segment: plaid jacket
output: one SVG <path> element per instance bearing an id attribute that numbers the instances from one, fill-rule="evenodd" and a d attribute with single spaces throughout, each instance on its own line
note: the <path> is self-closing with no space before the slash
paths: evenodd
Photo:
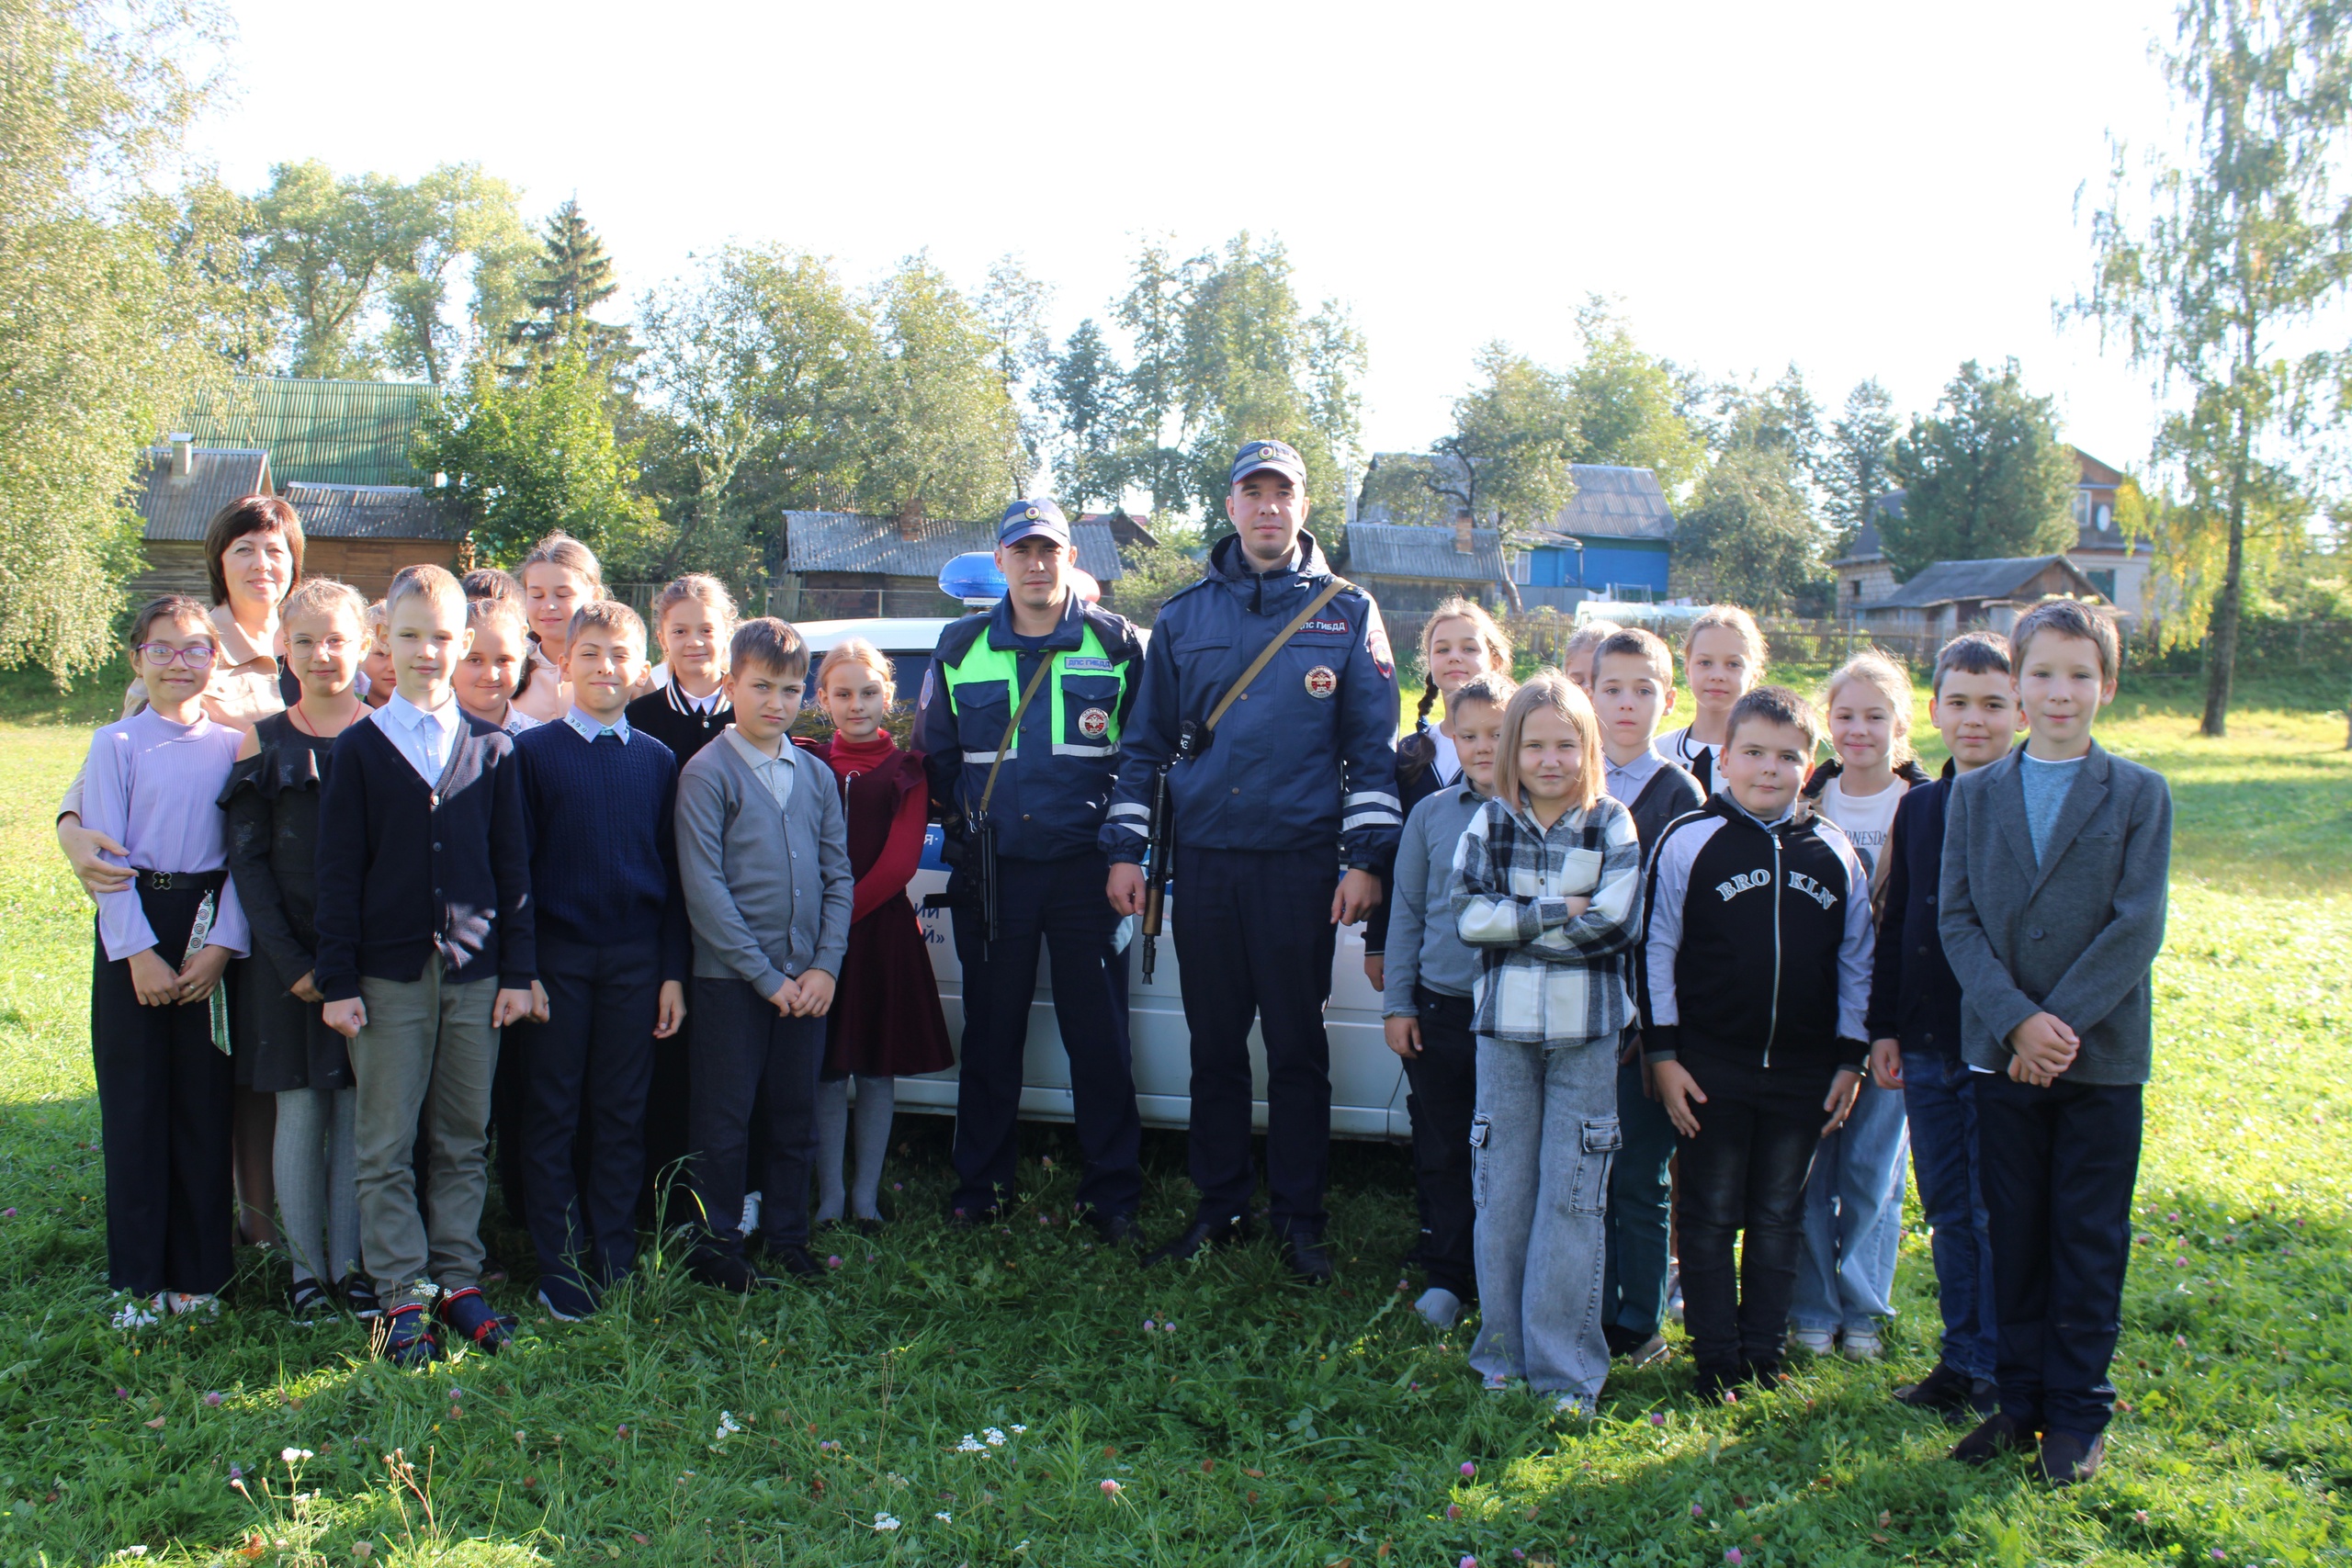
<path id="1" fill-rule="evenodd" d="M 1546 832 L 1529 813 L 1489 799 L 1474 817 L 1456 850 L 1450 899 L 1461 939 L 1482 954 L 1483 970 L 1476 990 L 1475 1032 L 1484 1038 L 1555 1046 L 1615 1038 L 1630 1018 L 1624 968 L 1640 925 L 1641 852 L 1632 816 L 1620 803 L 1603 795 L 1587 810 L 1567 812 Z M 1575 895 L 1591 897 L 1585 914 L 1570 917 L 1566 900 Z"/>

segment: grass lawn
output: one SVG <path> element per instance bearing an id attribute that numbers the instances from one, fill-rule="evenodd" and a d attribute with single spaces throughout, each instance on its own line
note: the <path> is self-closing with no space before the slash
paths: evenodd
<path id="1" fill-rule="evenodd" d="M 0 689 L 0 1564 L 92 1562 L 143 1549 L 150 1562 L 1176 1563 L 2312 1563 L 2346 1560 L 2352 1461 L 2352 768 L 2340 716 L 2289 687 L 2252 689 L 2226 743 L 2194 740 L 2192 682 L 2146 682 L 2128 692 L 2103 737 L 2170 776 L 2179 807 L 2171 942 L 2158 970 L 2160 1037 L 2119 1382 L 2124 1405 L 2108 1469 L 2092 1485 L 2053 1496 L 2014 1469 L 1971 1472 L 1940 1459 L 1952 1433 L 1889 1404 L 1890 1386 L 1928 1368 L 1937 1330 L 1926 1236 L 1912 1219 L 1885 1366 L 1813 1365 L 1790 1393 L 1702 1408 L 1683 1360 L 1612 1382 L 1594 1421 L 1556 1421 L 1536 1396 L 1481 1394 L 1463 1361 L 1467 1335 L 1430 1335 L 1396 1292 L 1414 1219 L 1403 1150 L 1341 1145 L 1332 1162 L 1340 1287 L 1319 1294 L 1287 1286 L 1268 1249 L 1147 1275 L 1066 1226 L 1075 1151 L 1062 1134 L 1033 1131 L 1026 1204 L 1000 1233 L 951 1238 L 930 1221 L 946 1190 L 944 1123 L 908 1115 L 889 1177 L 901 1220 L 873 1242 L 840 1237 L 841 1268 L 822 1287 L 740 1302 L 690 1286 L 659 1266 L 587 1325 L 543 1323 L 520 1283 L 500 1292 L 527 1325 L 512 1350 L 405 1375 L 369 1361 L 352 1325 L 294 1325 L 276 1309 L 283 1271 L 252 1256 L 220 1320 L 128 1336 L 107 1327 L 98 1131 L 86 1043 L 89 910 L 48 841 L 47 822 L 103 696 Z M 1148 1140 L 1148 1225 L 1164 1234 L 1190 1209 L 1179 1138 Z M 511 1262 L 528 1247 L 503 1230 L 492 1241 Z"/>

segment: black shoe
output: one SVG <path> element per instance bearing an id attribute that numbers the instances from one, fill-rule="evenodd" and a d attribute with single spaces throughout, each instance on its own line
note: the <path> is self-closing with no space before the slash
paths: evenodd
<path id="1" fill-rule="evenodd" d="M 805 1246 L 786 1245 L 766 1249 L 765 1259 L 790 1278 L 804 1280 L 822 1277 L 828 1271 L 823 1265 L 818 1262 Z"/>
<path id="2" fill-rule="evenodd" d="M 2086 1440 L 2074 1433 L 2054 1430 L 2042 1434 L 2038 1459 L 2042 1478 L 2053 1487 L 2062 1487 L 2090 1480 L 2102 1465 L 2105 1443 L 2104 1433 Z"/>
<path id="3" fill-rule="evenodd" d="M 1952 1416 L 1969 1406 L 1974 1380 L 1940 1360 L 1926 1378 L 1915 1383 L 1899 1386 L 1893 1393 L 1893 1399 L 1912 1408 Z"/>
<path id="4" fill-rule="evenodd" d="M 1612 1323 L 1603 1325 L 1604 1342 L 1609 1355 L 1613 1359 L 1625 1356 L 1640 1341 L 1634 1332 Z"/>
<path id="5" fill-rule="evenodd" d="M 288 1314 L 298 1320 L 309 1318 L 333 1309 L 334 1303 L 332 1293 L 317 1280 L 306 1277 L 294 1280 L 289 1290 Z"/>
<path id="6" fill-rule="evenodd" d="M 1993 1462 L 2006 1455 L 2026 1452 L 2033 1447 L 2034 1435 L 2004 1413 L 1996 1412 L 1970 1431 L 1951 1451 L 1950 1457 L 1962 1462 L 1980 1466 Z"/>
<path id="7" fill-rule="evenodd" d="M 1283 1261 L 1294 1279 L 1309 1285 L 1325 1286 L 1331 1282 L 1334 1271 L 1329 1253 L 1319 1240 L 1285 1239 L 1281 1249 Z"/>
<path id="8" fill-rule="evenodd" d="M 751 1292 L 774 1286 L 777 1281 L 758 1272 L 740 1257 L 704 1248 L 690 1256 L 686 1266 L 689 1275 L 701 1283 L 739 1294 Z"/>
<path id="9" fill-rule="evenodd" d="M 1734 1393 L 1741 1379 L 1741 1372 L 1737 1368 L 1722 1369 L 1701 1366 L 1694 1380 L 1693 1393 L 1702 1401 L 1711 1404 L 1720 1404 L 1726 1395 Z"/>
<path id="10" fill-rule="evenodd" d="M 1652 1333 L 1647 1338 L 1625 1350 L 1616 1353 L 1618 1358 L 1626 1360 L 1633 1369 L 1645 1368 L 1665 1361 L 1671 1353 L 1663 1334 Z"/>
<path id="11" fill-rule="evenodd" d="M 882 1217 L 854 1217 L 850 1222 L 851 1228 L 862 1238 L 873 1238 L 885 1228 L 887 1222 Z"/>
<path id="12" fill-rule="evenodd" d="M 1177 1239 L 1148 1254 L 1143 1260 L 1143 1266 L 1148 1268 L 1163 1261 L 1188 1261 L 1213 1247 L 1232 1246 L 1248 1239 L 1253 1229 L 1245 1215 L 1236 1214 L 1218 1221 L 1197 1220 Z"/>
<path id="13" fill-rule="evenodd" d="M 1100 1242 L 1106 1247 L 1124 1247 L 1140 1249 L 1144 1247 L 1144 1237 L 1135 1215 L 1131 1213 L 1104 1213 L 1090 1210 L 1084 1217 Z"/>
<path id="14" fill-rule="evenodd" d="M 1792 1381 L 1778 1359 L 1743 1359 L 1740 1379 L 1765 1392 L 1771 1392 Z"/>
<path id="15" fill-rule="evenodd" d="M 340 1290 L 346 1308 L 360 1321 L 372 1322 L 381 1317 L 380 1303 L 370 1279 L 363 1272 L 355 1269 L 345 1277 Z"/>

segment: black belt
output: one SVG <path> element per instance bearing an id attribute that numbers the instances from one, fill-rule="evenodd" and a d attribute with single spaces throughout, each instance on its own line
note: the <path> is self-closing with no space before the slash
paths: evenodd
<path id="1" fill-rule="evenodd" d="M 225 869 L 190 873 L 160 872 L 143 869 L 133 869 L 137 886 L 157 892 L 173 892 L 176 891 L 204 893 L 216 891 L 223 886 L 228 874 Z"/>

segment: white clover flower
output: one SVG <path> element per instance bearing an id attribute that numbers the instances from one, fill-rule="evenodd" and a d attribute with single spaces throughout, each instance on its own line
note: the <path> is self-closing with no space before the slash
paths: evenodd
<path id="1" fill-rule="evenodd" d="M 1011 1427 L 1010 1430 L 1016 1435 L 1025 1433 L 1029 1428 L 1024 1425 L 1015 1424 Z"/>
<path id="2" fill-rule="evenodd" d="M 1001 1447 L 1007 1440 L 1005 1433 L 1000 1428 L 991 1427 L 985 1429 L 982 1435 L 989 1447 Z"/>
<path id="3" fill-rule="evenodd" d="M 965 1434 L 955 1449 L 957 1452 L 984 1452 L 984 1446 L 973 1434 Z"/>
<path id="4" fill-rule="evenodd" d="M 934 1512 L 933 1517 L 938 1521 L 944 1524 L 952 1524 L 952 1517 L 946 1511 Z"/>
<path id="5" fill-rule="evenodd" d="M 728 1410 L 722 1410 L 719 1414 L 718 1422 L 714 1433 L 713 1442 L 722 1442 L 729 1437 L 740 1434 L 743 1429 Z"/>
<path id="6" fill-rule="evenodd" d="M 896 1531 L 901 1528 L 901 1521 L 895 1517 L 885 1512 L 876 1512 L 873 1528 L 877 1531 L 883 1532 Z"/>
<path id="7" fill-rule="evenodd" d="M 280 1455 L 281 1461 L 289 1465 L 302 1461 L 306 1461 L 315 1457 L 313 1450 L 290 1447 L 282 1450 Z"/>

